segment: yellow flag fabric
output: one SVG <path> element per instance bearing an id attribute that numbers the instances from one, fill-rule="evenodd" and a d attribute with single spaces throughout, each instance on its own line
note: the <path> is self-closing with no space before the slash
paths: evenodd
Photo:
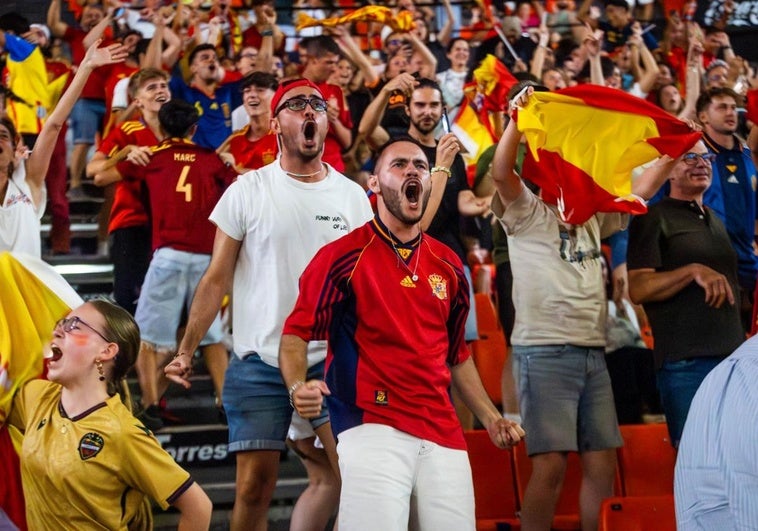
<path id="1" fill-rule="evenodd" d="M 73 308 L 81 304 L 82 300 L 60 275 L 42 261 L 26 255 L 3 252 L 0 256 L 0 424 L 4 423 L 14 393 L 24 383 L 43 374 L 43 349 L 52 336 L 53 328 L 57 320 L 63 317 Z"/>
<path id="2" fill-rule="evenodd" d="M 392 11 L 389 7 L 371 5 L 356 10 L 347 15 L 339 17 L 333 17 L 319 20 L 309 16 L 302 12 L 297 16 L 296 25 L 296 30 L 299 31 L 304 28 L 317 26 L 332 27 L 352 22 L 378 22 L 390 26 L 394 31 L 407 32 L 415 28 L 415 24 L 412 13 L 406 10 L 401 11 L 397 15 L 393 15 Z"/>

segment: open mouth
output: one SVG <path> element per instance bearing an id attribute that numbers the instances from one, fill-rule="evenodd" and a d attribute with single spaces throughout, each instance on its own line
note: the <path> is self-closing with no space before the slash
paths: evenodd
<path id="1" fill-rule="evenodd" d="M 406 198 L 412 207 L 418 204 L 421 193 L 421 183 L 417 180 L 408 180 L 404 186 L 403 192 Z"/>
<path id="2" fill-rule="evenodd" d="M 312 120 L 307 120 L 304 124 L 302 128 L 303 135 L 307 143 L 313 142 L 317 131 L 316 123 Z"/>
<path id="3" fill-rule="evenodd" d="M 156 98 L 156 100 L 157 102 L 162 104 L 167 102 L 168 101 L 169 101 L 167 96 L 163 95 L 165 96 L 160 96 Z"/>
<path id="4" fill-rule="evenodd" d="M 49 351 L 45 353 L 45 358 L 49 361 L 57 361 L 61 358 L 63 354 L 61 350 L 57 345 L 54 344 L 50 346 Z"/>

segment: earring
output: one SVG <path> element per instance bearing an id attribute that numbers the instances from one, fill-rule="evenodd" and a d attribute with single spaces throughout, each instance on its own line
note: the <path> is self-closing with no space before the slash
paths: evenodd
<path id="1" fill-rule="evenodd" d="M 102 360 L 98 359 L 95 361 L 99 376 L 99 381 L 104 381 L 105 379 Z"/>

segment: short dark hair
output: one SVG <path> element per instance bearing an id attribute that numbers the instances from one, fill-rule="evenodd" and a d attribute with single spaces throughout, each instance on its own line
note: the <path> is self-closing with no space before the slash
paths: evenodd
<path id="1" fill-rule="evenodd" d="M 386 142 L 379 147 L 376 152 L 374 157 L 375 163 L 374 168 L 376 168 L 384 153 L 390 146 L 396 143 L 401 142 L 408 142 L 414 144 L 420 148 L 422 152 L 426 155 L 423 147 L 421 143 L 417 140 L 410 136 L 406 134 L 402 134 L 391 138 Z"/>
<path id="2" fill-rule="evenodd" d="M 192 126 L 198 122 L 199 118 L 199 114 L 195 106 L 183 100 L 177 99 L 172 99 L 164 104 L 159 111 L 158 116 L 161 126 L 171 138 L 183 138 L 187 136 Z"/>
<path id="3" fill-rule="evenodd" d="M 0 29 L 6 32 L 15 34 L 19 36 L 24 33 L 28 32 L 30 29 L 30 24 L 27 18 L 19 13 L 15 12 L 7 12 L 0 16 Z"/>
<path id="4" fill-rule="evenodd" d="M 623 8 L 627 11 L 629 11 L 629 5 L 626 0 L 606 0 L 605 3 L 605 7 L 612 6 Z"/>
<path id="5" fill-rule="evenodd" d="M 304 50 L 308 56 L 320 58 L 328 54 L 335 54 L 339 55 L 341 52 L 339 45 L 335 42 L 333 38 L 327 35 L 319 35 L 315 36 L 307 37 L 301 40 L 298 46 L 301 50 Z"/>
<path id="6" fill-rule="evenodd" d="M 194 59 L 199 52 L 207 50 L 211 50 L 216 54 L 216 50 L 215 46 L 209 43 L 205 43 L 197 46 L 191 51 L 188 57 L 188 64 L 190 65 L 193 63 Z"/>
<path id="7" fill-rule="evenodd" d="M 698 114 L 707 108 L 712 102 L 714 98 L 724 96 L 733 98 L 738 105 L 741 103 L 741 98 L 739 94 L 732 89 L 727 87 L 716 87 L 702 91 L 696 102 L 696 113 Z"/>
<path id="8" fill-rule="evenodd" d="M 419 77 L 416 81 L 416 85 L 413 90 L 414 91 L 425 88 L 430 88 L 439 92 L 441 97 L 442 104 L 445 105 L 444 95 L 438 82 L 432 79 L 428 78 Z"/>
<path id="9" fill-rule="evenodd" d="M 240 84 L 240 91 L 244 91 L 247 87 L 254 86 L 260 88 L 267 88 L 273 91 L 277 90 L 279 83 L 275 75 L 266 72 L 258 71 L 253 71 L 242 78 Z"/>

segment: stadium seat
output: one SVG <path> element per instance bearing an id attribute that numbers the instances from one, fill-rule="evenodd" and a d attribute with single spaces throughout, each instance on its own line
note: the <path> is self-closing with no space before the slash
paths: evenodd
<path id="1" fill-rule="evenodd" d="M 665 422 L 654 424 L 624 425 L 619 427 L 624 441 L 624 446 L 618 450 L 618 457 L 624 496 L 657 496 L 673 494 L 674 472 L 676 453 L 670 442 L 668 431 Z"/>
<path id="2" fill-rule="evenodd" d="M 671 494 L 663 496 L 641 496 L 608 498 L 603 501 L 600 514 L 598 531 L 676 531 L 674 498 Z"/>
<path id="3" fill-rule="evenodd" d="M 514 479 L 511 450 L 500 450 L 493 445 L 486 430 L 473 430 L 464 432 L 471 464 L 476 505 L 476 525 L 477 531 L 498 531 L 503 528 L 515 530 L 520 529 L 518 517 L 518 504 Z"/>
<path id="4" fill-rule="evenodd" d="M 501 376 L 507 353 L 507 347 L 505 337 L 500 326 L 496 310 L 490 296 L 484 293 L 475 294 L 478 331 L 480 338 L 471 345 L 473 358 L 486 391 L 493 403 L 498 406 L 502 403 Z"/>

